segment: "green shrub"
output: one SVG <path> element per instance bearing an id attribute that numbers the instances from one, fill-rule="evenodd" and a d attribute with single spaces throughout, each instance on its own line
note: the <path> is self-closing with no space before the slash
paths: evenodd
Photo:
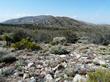
<path id="1" fill-rule="evenodd" d="M 36 50 L 40 50 L 42 48 L 40 46 L 27 39 L 22 39 L 21 41 L 17 42 L 14 44 L 12 44 L 12 47 L 16 49 L 27 49 Z"/>
<path id="2" fill-rule="evenodd" d="M 105 69 L 101 70 L 103 69 L 99 69 L 94 72 L 92 72 L 88 73 L 88 78 L 87 82 L 110 82 L 110 71 L 108 70 L 103 70 Z"/>
<path id="3" fill-rule="evenodd" d="M 66 50 L 66 49 L 59 45 L 57 45 L 52 47 L 51 46 L 50 52 L 53 54 L 60 54 L 58 55 L 64 54 L 68 54 L 70 52 Z"/>
<path id="4" fill-rule="evenodd" d="M 100 66 L 107 68 L 109 66 L 107 64 L 103 64 Z"/>

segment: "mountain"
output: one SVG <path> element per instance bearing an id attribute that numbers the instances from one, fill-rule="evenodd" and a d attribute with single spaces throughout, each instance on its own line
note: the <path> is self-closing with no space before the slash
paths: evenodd
<path id="1" fill-rule="evenodd" d="M 38 24 L 38 26 L 47 27 L 59 27 L 60 28 L 61 27 L 66 28 L 81 27 L 85 27 L 92 26 L 92 24 L 88 24 L 84 22 L 80 21 L 67 17 L 60 17 L 56 16 L 55 18 L 55 16 L 45 15 L 42 15 L 38 16 L 31 16 L 25 17 L 14 19 L 8 20 L 2 23 L 5 24 L 32 24 L 37 26 Z"/>

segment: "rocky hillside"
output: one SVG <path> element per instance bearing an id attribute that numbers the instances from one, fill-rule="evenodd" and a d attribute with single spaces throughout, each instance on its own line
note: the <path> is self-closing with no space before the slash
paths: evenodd
<path id="1" fill-rule="evenodd" d="M 15 19 L 8 20 L 2 23 L 7 24 L 32 24 L 37 26 L 48 27 L 59 27 L 60 28 L 61 27 L 66 28 L 81 27 L 91 27 L 95 25 L 85 23 L 85 22 L 80 21 L 67 17 L 58 17 L 45 15 L 41 15 L 39 16 L 34 16 L 26 17 Z"/>
<path id="2" fill-rule="evenodd" d="M 110 46 L 105 46 L 90 44 L 68 44 L 68 43 L 64 45 L 63 43 L 57 45 L 47 44 L 43 44 L 43 43 L 39 45 L 42 47 L 42 50 L 36 51 L 32 51 L 24 49 L 25 50 L 16 50 L 9 48 L 3 48 L 1 45 L 0 50 L 0 56 L 1 54 L 0 63 L 0 82 L 94 82 L 94 80 L 88 81 L 88 73 L 95 73 L 96 70 L 98 69 L 102 69 L 109 70 L 110 66 Z M 100 81 L 103 82 L 110 82 L 109 78 L 110 78 L 109 72 L 105 74 L 108 76 L 106 77 L 105 75 L 104 78 L 102 73 L 102 77 L 100 72 L 98 72 L 100 75 L 99 78 L 97 73 L 97 72 L 96 72 L 97 75 L 93 75 L 95 76 L 91 78 L 98 78 L 96 82 Z M 61 37 L 60 38 L 61 40 Z"/>

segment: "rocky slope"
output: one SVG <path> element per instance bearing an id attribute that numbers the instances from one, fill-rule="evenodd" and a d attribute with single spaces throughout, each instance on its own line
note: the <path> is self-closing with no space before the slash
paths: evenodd
<path id="1" fill-rule="evenodd" d="M 88 78 L 87 73 L 88 72 L 93 72 L 97 69 L 101 68 L 102 69 L 109 69 L 110 67 L 110 53 L 105 53 L 107 54 L 105 55 L 103 55 L 104 50 L 110 48 L 109 46 L 103 46 L 91 44 L 81 44 L 77 43 L 79 44 L 73 44 L 63 45 L 59 45 L 66 49 L 66 50 L 70 52 L 67 54 L 53 54 L 51 53 L 51 49 L 53 46 L 54 45 L 46 44 L 41 44 L 42 50 L 38 51 L 21 50 L 13 51 L 12 49 L 0 48 L 0 51 L 3 55 L 3 52 L 7 52 L 7 55 L 10 55 L 9 54 L 17 59 L 17 60 L 10 63 L 4 62 L 5 63 L 0 63 L 0 82 L 86 82 L 87 78 Z M 107 51 L 109 52 L 109 50 L 105 51 L 107 52 Z M 56 46 L 58 46 L 57 44 Z"/>

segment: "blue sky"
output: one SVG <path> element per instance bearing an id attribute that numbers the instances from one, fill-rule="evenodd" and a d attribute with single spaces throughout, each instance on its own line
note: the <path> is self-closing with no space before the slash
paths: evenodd
<path id="1" fill-rule="evenodd" d="M 106 24 L 110 24 L 110 0 L 0 0 L 0 21 L 2 21 L 13 18 L 17 18 L 25 16 L 29 16 L 46 15 L 62 16 L 66 16 L 74 18 L 80 20 L 89 22 L 93 23 Z"/>

